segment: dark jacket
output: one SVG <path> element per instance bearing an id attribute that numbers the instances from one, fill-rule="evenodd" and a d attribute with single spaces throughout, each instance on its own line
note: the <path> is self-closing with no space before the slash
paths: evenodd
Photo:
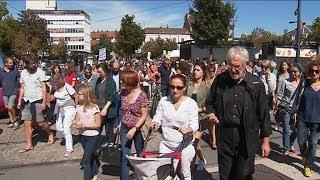
<path id="1" fill-rule="evenodd" d="M 245 90 L 244 94 L 243 115 L 241 119 L 243 123 L 245 140 L 241 140 L 246 143 L 247 153 L 248 156 L 254 155 L 260 145 L 259 136 L 259 132 L 261 138 L 270 136 L 272 133 L 270 118 L 270 114 L 268 104 L 267 97 L 265 93 L 265 88 L 263 83 L 258 77 L 251 74 L 247 72 L 243 80 L 244 82 Z M 224 92 L 232 86 L 233 80 L 228 71 L 217 76 L 214 81 L 211 87 L 208 98 L 206 100 L 206 109 L 208 114 L 213 113 L 218 117 L 219 123 L 217 126 L 217 142 L 219 148 L 223 148 L 224 144 L 219 144 L 224 136 L 223 132 L 224 120 L 224 112 L 231 107 L 226 107 L 224 103 L 229 96 Z"/>
<path id="2" fill-rule="evenodd" d="M 106 102 L 110 101 L 111 103 L 110 107 L 108 108 L 107 117 L 108 118 L 113 118 L 117 117 L 118 113 L 118 98 L 119 100 L 118 94 L 116 91 L 116 86 L 115 82 L 111 76 L 108 76 L 105 81 L 106 81 L 105 94 L 106 98 Z M 97 96 L 98 99 L 98 87 L 96 84 L 95 88 L 95 92 Z M 98 78 L 97 83 L 97 84 L 101 82 L 101 78 Z"/>

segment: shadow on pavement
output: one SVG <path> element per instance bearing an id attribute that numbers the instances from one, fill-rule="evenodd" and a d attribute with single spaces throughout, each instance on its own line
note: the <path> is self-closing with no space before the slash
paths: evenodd
<path id="1" fill-rule="evenodd" d="M 301 160 L 290 156 L 283 156 L 282 153 L 283 150 L 282 149 L 278 144 L 271 142 L 270 141 L 271 152 L 268 158 L 276 162 L 280 163 L 284 163 L 293 167 L 300 171 L 302 174 L 304 171 L 304 169 L 297 165 L 295 164 L 300 164 L 301 162 Z"/>

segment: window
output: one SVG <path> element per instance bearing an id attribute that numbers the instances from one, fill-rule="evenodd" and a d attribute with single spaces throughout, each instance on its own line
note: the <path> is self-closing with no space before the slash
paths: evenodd
<path id="1" fill-rule="evenodd" d="M 181 38 L 181 42 L 185 41 L 184 40 L 184 38 Z"/>

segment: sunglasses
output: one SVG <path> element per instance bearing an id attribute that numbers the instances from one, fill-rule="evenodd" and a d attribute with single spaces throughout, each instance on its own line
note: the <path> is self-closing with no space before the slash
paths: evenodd
<path id="1" fill-rule="evenodd" d="M 170 89 L 173 89 L 171 90 L 176 89 L 180 91 L 185 87 L 183 86 L 178 86 L 170 85 L 170 87 L 169 85 Z"/>
<path id="2" fill-rule="evenodd" d="M 313 73 L 318 74 L 319 74 L 320 70 L 318 69 L 314 70 L 316 69 L 310 69 L 309 72 L 311 74 L 315 74 Z"/>

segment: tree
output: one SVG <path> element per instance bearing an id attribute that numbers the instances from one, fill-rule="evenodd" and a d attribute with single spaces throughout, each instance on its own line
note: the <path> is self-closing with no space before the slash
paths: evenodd
<path id="1" fill-rule="evenodd" d="M 0 21 L 2 19 L 7 15 L 8 15 L 9 12 L 6 6 L 6 2 L 2 0 L 0 0 Z"/>
<path id="2" fill-rule="evenodd" d="M 144 44 L 142 47 L 142 54 L 146 56 L 147 56 L 148 52 L 151 52 L 151 58 L 158 58 L 163 52 L 163 50 L 170 51 L 171 51 L 178 48 L 177 43 L 169 39 L 164 40 L 159 37 L 156 40 L 152 39 Z"/>
<path id="3" fill-rule="evenodd" d="M 12 54 L 13 44 L 14 40 L 19 32 L 21 28 L 21 24 L 11 16 L 7 16 L 1 20 L 0 21 L 0 51 L 1 51 L 6 54 Z"/>
<path id="4" fill-rule="evenodd" d="M 21 30 L 26 36 L 27 42 L 31 43 L 30 44 L 30 53 L 34 55 L 38 55 L 43 52 L 48 48 L 49 36 L 50 38 L 49 33 L 47 29 L 45 21 L 32 11 L 30 9 L 19 14 L 19 20 L 21 24 L 22 28 Z"/>
<path id="5" fill-rule="evenodd" d="M 112 43 L 110 38 L 108 38 L 106 34 L 101 34 L 99 38 L 99 42 L 98 43 L 93 45 L 92 48 L 92 52 L 94 55 L 98 55 L 99 53 L 99 49 L 104 48 L 106 48 L 106 54 L 107 58 L 110 58 L 110 54 L 114 49 L 114 43 Z"/>
<path id="6" fill-rule="evenodd" d="M 272 42 L 272 41 L 276 42 L 280 42 L 282 38 L 271 32 L 259 27 L 255 27 L 249 35 L 242 34 L 241 36 L 241 40 L 239 40 L 243 43 L 253 43 L 256 50 L 261 50 L 262 46 L 262 43 L 268 42 Z"/>
<path id="7" fill-rule="evenodd" d="M 60 38 L 58 44 L 53 44 L 51 48 L 51 53 L 52 57 L 59 60 L 64 62 L 66 59 L 68 51 L 67 45 L 63 38 Z"/>
<path id="8" fill-rule="evenodd" d="M 200 47 L 205 47 L 210 46 L 210 57 L 212 57 L 213 46 L 219 45 L 223 43 L 228 40 L 230 27 L 232 29 L 232 22 L 236 11 L 233 5 L 228 2 L 224 3 L 220 0 L 194 0 L 193 3 L 192 8 L 190 8 L 190 12 L 193 22 L 191 25 L 192 29 L 191 36 Z"/>
<path id="9" fill-rule="evenodd" d="M 116 50 L 118 54 L 124 55 L 128 58 L 130 58 L 135 52 L 135 50 L 139 49 L 142 45 L 145 39 L 145 33 L 141 26 L 135 23 L 134 20 L 134 15 L 130 16 L 127 14 L 122 18 L 121 23 L 121 27 L 116 37 Z"/>
<path id="10" fill-rule="evenodd" d="M 27 39 L 25 34 L 21 32 L 19 32 L 16 36 L 14 40 L 12 45 L 12 49 L 15 55 L 21 58 L 22 58 L 22 56 L 30 52 L 30 44 Z"/>
<path id="11" fill-rule="evenodd" d="M 320 17 L 317 17 L 314 21 L 312 27 L 312 32 L 307 38 L 309 41 L 314 42 L 319 45 L 320 45 Z"/>

